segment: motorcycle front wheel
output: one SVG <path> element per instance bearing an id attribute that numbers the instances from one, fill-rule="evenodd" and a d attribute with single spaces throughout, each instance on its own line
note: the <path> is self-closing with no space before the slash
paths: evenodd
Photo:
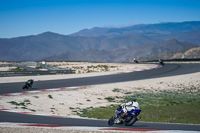
<path id="1" fill-rule="evenodd" d="M 21 88 L 24 89 L 28 89 L 26 85 L 25 85 Z"/>
<path id="2" fill-rule="evenodd" d="M 112 116 L 108 121 L 108 125 L 113 125 L 115 120 L 115 116 Z"/>

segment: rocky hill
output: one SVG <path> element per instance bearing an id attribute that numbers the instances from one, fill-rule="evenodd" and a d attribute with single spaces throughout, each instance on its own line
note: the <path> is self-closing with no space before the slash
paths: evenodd
<path id="1" fill-rule="evenodd" d="M 91 29 L 84 29 L 76 33 L 72 34 L 74 36 L 108 36 L 125 35 L 144 34 L 148 35 L 152 35 L 156 34 L 163 35 L 175 34 L 188 32 L 195 31 L 199 31 L 200 29 L 200 21 L 188 21 L 186 22 L 170 22 L 166 23 L 150 24 L 142 24 L 130 26 L 118 28 L 103 28 L 95 27 Z"/>
<path id="2" fill-rule="evenodd" d="M 170 23 L 151 24 L 141 25 L 135 25 L 126 27 L 116 28 L 95 28 L 82 30 L 78 32 L 71 35 L 63 35 L 55 33 L 50 32 L 46 32 L 41 34 L 21 37 L 11 38 L 4 38 L 0 39 L 0 60 L 5 61 L 15 61 L 40 60 L 44 59 L 49 60 L 81 61 L 87 61 L 110 62 L 127 62 L 135 58 L 158 58 L 161 54 L 170 53 L 174 53 L 182 51 L 195 47 L 200 46 L 200 21 L 190 21 L 192 22 Z"/>
<path id="3" fill-rule="evenodd" d="M 129 47 L 131 48 L 126 47 L 122 47 L 115 49 L 107 51 L 105 50 L 92 50 L 88 51 L 68 52 L 61 54 L 63 55 L 53 56 L 46 59 L 48 60 L 56 60 L 63 61 L 61 60 L 78 61 L 88 61 L 107 62 L 129 62 L 134 58 L 136 58 L 140 60 L 149 60 L 156 59 L 160 58 L 160 54 L 165 53 L 170 53 L 168 52 L 175 53 L 178 51 L 183 51 L 185 50 L 197 46 L 190 43 L 185 42 L 181 42 L 174 39 L 171 40 L 167 41 L 160 44 L 150 44 L 139 46 Z M 167 59 L 173 55 L 171 55 L 166 57 L 164 58 Z"/>

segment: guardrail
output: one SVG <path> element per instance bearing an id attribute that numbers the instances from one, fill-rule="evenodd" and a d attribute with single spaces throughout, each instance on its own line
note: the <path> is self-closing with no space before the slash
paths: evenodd
<path id="1" fill-rule="evenodd" d="M 76 72 L 73 70 L 53 70 L 51 71 L 0 71 L 0 77 L 4 77 L 19 76 L 29 76 L 44 75 L 49 75 L 64 74 L 72 74 Z"/>

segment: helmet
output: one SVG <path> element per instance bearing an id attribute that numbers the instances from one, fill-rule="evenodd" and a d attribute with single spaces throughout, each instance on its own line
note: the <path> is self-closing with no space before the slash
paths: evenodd
<path id="1" fill-rule="evenodd" d="M 136 102 L 136 99 L 133 98 L 132 101 L 135 102 Z"/>
<path id="2" fill-rule="evenodd" d="M 123 109 L 122 105 L 119 105 L 119 109 L 122 110 Z"/>

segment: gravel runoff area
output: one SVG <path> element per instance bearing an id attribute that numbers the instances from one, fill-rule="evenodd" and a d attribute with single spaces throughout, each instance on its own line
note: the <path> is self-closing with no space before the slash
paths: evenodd
<path id="1" fill-rule="evenodd" d="M 79 108 L 82 109 L 89 107 L 95 107 L 106 106 L 112 104 L 114 104 L 103 98 L 107 97 L 118 96 L 122 96 L 125 94 L 120 92 L 136 92 L 140 91 L 141 92 L 145 90 L 157 91 L 162 90 L 168 90 L 181 89 L 175 86 L 181 84 L 187 86 L 200 84 L 200 72 L 197 73 L 168 77 L 143 80 L 126 82 L 107 84 L 90 86 L 83 89 L 56 91 L 40 92 L 42 93 L 22 95 L 18 96 L 4 97 L 0 99 L 0 108 L 4 108 L 13 110 L 24 111 L 28 111 L 21 108 L 16 108 L 8 102 L 13 101 L 20 102 L 28 99 L 32 104 L 27 108 L 35 110 L 38 114 L 42 113 L 43 114 L 61 115 L 65 117 L 70 117 L 74 118 L 80 117 L 75 114 L 73 109 Z M 90 133 L 97 132 L 111 133 L 114 132 L 122 132 L 120 131 L 103 131 L 81 130 L 74 130 L 54 128 L 28 127 L 13 127 L 8 125 L 4 126 L 0 125 L 0 130 L 6 133 L 9 132 L 31 133 L 34 132 L 56 132 L 60 133 L 65 132 L 70 132 L 74 133 L 79 132 L 92 132 Z M 93 73 L 77 74 L 71 75 L 66 77 L 66 75 L 46 76 L 46 80 L 55 79 L 70 78 L 90 76 L 94 76 L 104 74 L 108 74 L 116 73 L 116 71 L 110 72 L 97 72 Z M 29 79 L 31 78 L 35 80 L 44 80 L 45 76 L 36 76 L 34 77 L 15 77 L 3 78 L 2 82 L 20 82 L 23 80 Z M 132 64 L 132 71 L 136 66 L 138 70 L 141 69 L 150 68 L 155 67 L 151 64 Z M 44 103 L 42 102 L 50 99 L 49 105 L 44 106 L 46 102 Z M 112 91 L 116 88 L 122 90 L 119 92 Z M 121 69 L 120 71 L 127 71 L 127 69 Z M 55 109 L 53 112 L 51 109 L 53 106 Z M 48 98 L 50 94 L 53 98 Z M 71 107 L 71 110 L 65 107 Z M 68 102 L 70 98 L 72 101 Z M 79 97 L 76 96 L 79 94 Z M 131 64 L 127 64 L 128 66 Z M 65 111 L 68 110 L 68 112 Z"/>

